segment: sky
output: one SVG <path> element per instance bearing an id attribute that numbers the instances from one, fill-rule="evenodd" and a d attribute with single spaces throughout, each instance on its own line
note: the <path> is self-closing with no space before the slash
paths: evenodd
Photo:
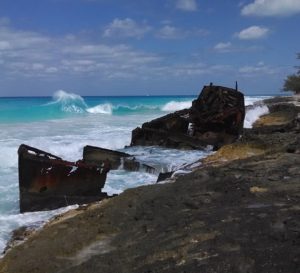
<path id="1" fill-rule="evenodd" d="M 0 0 L 0 96 L 50 96 L 59 89 L 82 95 L 110 96 L 137 95 L 197 95 L 203 86 L 210 83 L 233 87 L 238 80 L 240 90 L 249 95 L 280 94 L 284 80 L 288 75 L 296 72 L 295 66 L 300 65 L 296 55 L 300 50 L 300 0 L 137 0 Z"/>

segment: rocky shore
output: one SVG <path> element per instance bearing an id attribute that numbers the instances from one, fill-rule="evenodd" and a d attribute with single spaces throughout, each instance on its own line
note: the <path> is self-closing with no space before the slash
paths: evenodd
<path id="1" fill-rule="evenodd" d="M 201 166 L 194 167 L 192 172 L 155 185 L 141 187 L 127 190 L 117 197 L 77 209 L 55 218 L 42 229 L 29 234 L 25 242 L 10 249 L 0 261 L 0 273 L 7 273 L 77 273 L 109 272 L 116 273 L 185 272 L 189 273 L 200 272 L 213 273 L 275 272 L 298 273 L 300 266 L 300 117 L 300 99 L 296 97 L 266 99 L 265 104 L 269 107 L 270 113 L 260 118 L 252 128 L 244 130 L 243 136 L 235 143 L 224 146 L 211 156 L 203 160 Z"/>

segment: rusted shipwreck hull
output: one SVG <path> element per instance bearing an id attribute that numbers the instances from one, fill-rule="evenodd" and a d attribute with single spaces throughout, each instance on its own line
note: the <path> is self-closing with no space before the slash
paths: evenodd
<path id="1" fill-rule="evenodd" d="M 158 173 L 158 171 L 153 167 L 138 161 L 135 157 L 127 153 L 111 150 L 92 146 L 88 145 L 83 148 L 83 162 L 88 164 L 101 165 L 105 160 L 110 162 L 111 168 L 113 170 L 117 169 L 122 168 L 127 171 L 144 171 L 150 173 Z"/>
<path id="2" fill-rule="evenodd" d="M 244 95 L 236 89 L 220 86 L 211 85 L 205 86 L 197 99 L 193 101 L 191 108 L 175 112 L 143 124 L 132 131 L 131 146 L 142 145 L 156 145 L 174 148 L 193 148 L 200 149 L 208 145 L 212 145 L 216 149 L 225 144 L 234 142 L 242 133 L 245 114 Z"/>
<path id="3" fill-rule="evenodd" d="M 56 156 L 41 150 L 22 144 L 19 148 L 18 152 L 19 158 L 19 182 L 20 204 L 20 211 L 23 212 L 29 211 L 48 210 L 57 208 L 73 204 L 82 204 L 100 200 L 108 196 L 101 192 L 106 180 L 106 175 L 110 168 L 110 161 L 105 161 L 100 165 L 87 164 L 81 160 L 77 162 L 72 162 L 66 161 Z"/>

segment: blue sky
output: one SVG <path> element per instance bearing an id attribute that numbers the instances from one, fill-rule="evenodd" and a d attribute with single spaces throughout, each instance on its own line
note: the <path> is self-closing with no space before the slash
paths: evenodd
<path id="1" fill-rule="evenodd" d="M 300 64 L 295 54 L 300 51 L 300 0 L 159 0 L 0 0 L 0 96 L 44 96 L 51 95 L 59 89 L 83 95 L 177 95 L 198 94 L 204 84 L 211 82 L 232 87 L 237 79 L 240 89 L 246 94 L 275 94 L 280 92 L 285 77 L 296 71 L 295 66 Z"/>

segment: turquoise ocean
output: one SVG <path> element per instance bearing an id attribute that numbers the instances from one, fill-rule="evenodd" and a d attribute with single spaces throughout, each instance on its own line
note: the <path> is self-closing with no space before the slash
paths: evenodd
<path id="1" fill-rule="evenodd" d="M 190 107 L 196 96 L 138 96 L 116 97 L 82 97 L 76 94 L 61 90 L 54 93 L 52 97 L 11 97 L 0 98 L 0 255 L 3 250 L 13 230 L 21 226 L 26 225 L 39 227 L 53 216 L 71 208 L 68 207 L 53 211 L 27 213 L 19 214 L 18 165 L 17 151 L 20 144 L 24 143 L 60 156 L 67 160 L 76 161 L 82 157 L 82 151 L 85 144 L 123 151 L 134 155 L 138 159 L 150 165 L 158 167 L 162 171 L 180 170 L 184 165 L 190 164 L 212 153 L 210 149 L 195 151 L 184 151 L 154 147 L 125 147 L 130 144 L 132 130 L 143 123 L 171 112 Z M 103 190 L 109 194 L 120 193 L 128 188 L 155 183 L 158 175 L 144 172 L 130 172 L 120 169 L 109 172 L 105 186 Z M 266 106 L 256 103 L 267 96 L 246 96 L 246 105 L 256 105 L 247 112 L 244 126 L 249 128 L 258 117 L 268 111 Z"/>

